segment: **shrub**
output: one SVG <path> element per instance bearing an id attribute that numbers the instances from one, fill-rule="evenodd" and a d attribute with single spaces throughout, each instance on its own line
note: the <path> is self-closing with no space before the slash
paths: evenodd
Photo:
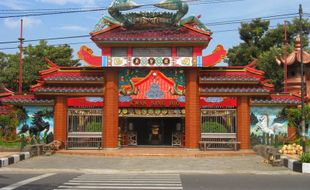
<path id="1" fill-rule="evenodd" d="M 102 130 L 102 124 L 98 122 L 93 122 L 88 124 L 87 124 L 85 132 L 101 132 Z"/>
<path id="2" fill-rule="evenodd" d="M 300 160 L 301 162 L 306 163 L 310 163 L 310 153 L 308 152 L 309 153 L 305 153 L 301 155 Z"/>
<path id="3" fill-rule="evenodd" d="M 203 122 L 201 129 L 202 133 L 226 133 L 228 132 L 226 128 L 222 124 L 215 122 L 205 122 L 204 124 Z"/>

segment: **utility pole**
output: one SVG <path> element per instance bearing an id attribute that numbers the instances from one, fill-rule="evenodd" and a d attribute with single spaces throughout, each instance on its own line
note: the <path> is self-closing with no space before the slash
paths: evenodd
<path id="1" fill-rule="evenodd" d="M 23 19 L 21 19 L 20 32 L 20 38 L 17 39 L 20 41 L 20 45 L 19 47 L 20 51 L 19 62 L 20 60 L 19 67 L 19 77 L 18 90 L 18 94 L 22 94 L 22 89 L 23 73 L 23 59 L 22 61 L 23 55 L 23 39 L 24 41 L 23 34 Z"/>
<path id="2" fill-rule="evenodd" d="M 288 78 L 288 68 L 287 64 L 288 52 L 288 45 L 287 30 L 287 21 L 284 21 L 284 25 L 285 39 L 284 41 L 285 45 L 285 61 L 284 65 L 285 63 L 284 68 L 284 92 L 287 93 L 288 91 L 288 86 L 287 82 Z"/>
<path id="3" fill-rule="evenodd" d="M 303 32 L 302 21 L 303 11 L 301 3 L 299 6 L 299 16 L 300 24 L 299 28 L 300 42 L 301 45 L 300 50 L 301 57 L 300 58 L 301 70 L 300 68 L 301 76 L 301 118 L 302 140 L 301 144 L 302 144 L 304 154 L 306 152 L 306 148 L 305 143 L 306 139 L 305 134 L 305 110 L 304 106 L 305 102 L 305 94 L 304 73 L 303 53 L 303 47 L 302 40 Z"/>

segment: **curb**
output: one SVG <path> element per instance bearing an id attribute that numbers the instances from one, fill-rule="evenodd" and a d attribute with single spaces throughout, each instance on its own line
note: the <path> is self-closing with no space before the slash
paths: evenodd
<path id="1" fill-rule="evenodd" d="M 3 168 L 2 172 L 3 171 L 13 172 L 24 173 L 22 172 L 31 173 L 75 173 L 98 174 L 173 174 L 177 173 L 182 174 L 213 174 L 217 175 L 226 174 L 239 174 L 262 175 L 300 175 L 299 173 L 293 172 L 289 170 L 280 170 L 276 171 L 270 170 L 263 171 L 251 170 L 239 170 L 237 169 L 233 170 L 229 169 L 217 170 L 128 170 L 106 169 L 71 169 L 49 168 L 39 168 L 34 169 L 26 168 Z"/>
<path id="2" fill-rule="evenodd" d="M 30 158 L 30 153 L 28 152 L 20 152 L 22 153 L 12 155 L 7 157 L 0 158 L 0 168 L 5 167 L 9 165 L 11 165 L 20 161 L 26 160 Z"/>
<path id="3" fill-rule="evenodd" d="M 310 163 L 302 163 L 296 160 L 285 157 L 282 158 L 283 162 L 283 166 L 284 166 L 295 172 L 304 173 L 308 173 L 309 175 L 310 171 Z"/>

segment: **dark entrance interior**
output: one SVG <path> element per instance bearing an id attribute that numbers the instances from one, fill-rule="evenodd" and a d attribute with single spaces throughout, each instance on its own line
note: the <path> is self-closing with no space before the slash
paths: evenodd
<path id="1" fill-rule="evenodd" d="M 137 133 L 137 137 L 138 145 L 152 145 L 157 146 L 155 145 L 166 146 L 171 146 L 172 144 L 172 133 L 178 131 L 182 130 L 182 119 L 180 118 L 128 118 L 127 123 L 132 123 L 134 129 Z"/>

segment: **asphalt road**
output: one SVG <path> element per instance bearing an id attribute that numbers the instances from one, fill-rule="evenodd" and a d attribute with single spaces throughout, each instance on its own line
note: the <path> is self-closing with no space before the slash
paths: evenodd
<path id="1" fill-rule="evenodd" d="M 166 190 L 170 189 L 199 190 L 282 190 L 310 190 L 310 175 L 303 174 L 297 175 L 276 175 L 234 174 L 176 174 L 96 174 L 70 173 L 43 173 L 11 172 L 0 172 L 0 190 L 9 190 L 13 189 L 22 190 L 41 190 L 64 189 L 108 189 L 112 190 L 116 189 L 120 189 L 124 190 L 129 189 L 162 189 Z"/>

